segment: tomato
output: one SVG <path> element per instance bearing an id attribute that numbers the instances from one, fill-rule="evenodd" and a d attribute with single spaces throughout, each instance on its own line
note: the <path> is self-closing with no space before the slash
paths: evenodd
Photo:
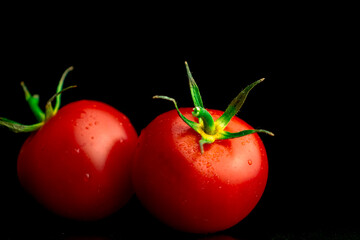
<path id="1" fill-rule="evenodd" d="M 130 162 L 136 145 L 137 137 L 135 130 L 126 116 L 110 106 L 100 102 L 83 100 L 71 103 L 65 106 L 41 128 L 30 136 L 23 145 L 18 158 L 17 169 L 20 182 L 39 202 L 52 211 L 60 215 L 74 219 L 87 220 L 100 219 L 116 211 L 128 201 L 133 192 L 130 179 Z"/>
<path id="2" fill-rule="evenodd" d="M 136 195 L 145 207 L 156 217 L 171 227 L 183 231 L 197 233 L 217 232 L 233 226 L 249 214 L 258 202 L 264 191 L 268 175 L 268 161 L 265 148 L 257 132 L 263 132 L 273 135 L 270 131 L 253 129 L 249 124 L 234 115 L 240 108 L 250 90 L 263 79 L 256 82 L 243 90 L 229 106 L 225 112 L 217 110 L 205 109 L 202 102 L 199 91 L 188 69 L 190 85 L 195 108 L 178 108 L 174 99 L 163 96 L 157 96 L 153 98 L 160 98 L 172 101 L 177 109 L 162 114 L 157 117 L 141 132 L 134 158 L 132 170 L 132 179 Z"/>
<path id="3" fill-rule="evenodd" d="M 40 97 L 31 94 L 22 82 L 26 100 L 39 122 L 32 125 L 24 125 L 5 118 L 0 118 L 0 126 L 4 126 L 16 132 L 32 132 L 23 145 L 18 156 L 17 169 L 18 177 L 21 184 L 26 189 L 44 206 L 55 213 L 65 217 L 80 220 L 95 220 L 103 218 L 113 213 L 126 204 L 133 194 L 130 172 L 132 156 L 137 143 L 137 134 L 129 119 L 125 115 L 109 105 L 97 101 L 83 100 L 71 103 L 60 109 L 60 94 L 74 85 L 62 90 L 64 80 L 68 72 L 74 68 L 70 67 L 64 73 L 59 83 L 56 94 L 48 101 L 44 113 L 38 105 Z M 51 103 L 56 99 L 55 109 Z"/>
<path id="4" fill-rule="evenodd" d="M 209 145 L 204 145 L 204 154 L 201 154 L 197 143 L 200 139 L 197 133 L 187 126 L 178 116 L 177 112 L 174 110 L 160 115 L 147 126 L 141 133 L 135 156 L 133 170 L 133 182 L 136 194 L 147 209 L 164 222 L 177 229 L 190 232 L 214 232 L 228 228 L 234 225 L 244 218 L 253 209 L 263 193 L 266 184 L 268 173 L 268 164 L 266 152 L 263 144 L 257 133 L 230 140 L 221 140 Z M 227 127 L 227 130 L 238 131 L 252 128 L 241 119 L 234 117 Z M 191 114 L 192 108 L 179 109 L 189 119 L 193 118 Z M 208 110 L 217 119 L 222 113 L 221 111 Z"/>

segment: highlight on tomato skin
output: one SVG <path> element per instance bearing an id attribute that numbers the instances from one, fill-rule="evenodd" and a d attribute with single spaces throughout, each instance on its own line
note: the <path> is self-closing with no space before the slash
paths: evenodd
<path id="1" fill-rule="evenodd" d="M 18 155 L 17 168 L 18 177 L 21 184 L 27 191 L 45 207 L 51 211 L 61 216 L 78 220 L 96 220 L 104 218 L 114 213 L 126 204 L 134 192 L 131 182 L 130 172 L 132 156 L 137 143 L 137 134 L 129 119 L 125 115 L 114 108 L 102 102 L 89 100 L 82 100 L 70 103 L 60 109 L 60 96 L 65 90 L 75 87 L 71 86 L 63 89 L 63 83 L 66 76 L 74 68 L 70 67 L 64 73 L 61 78 L 56 93 L 46 104 L 44 113 L 39 106 L 39 99 L 37 95 L 31 95 L 24 83 L 21 84 L 25 94 L 25 98 L 39 123 L 26 125 L 4 118 L 0 118 L 0 125 L 4 126 L 15 132 L 32 132 L 24 143 Z M 55 107 L 51 104 L 56 100 Z"/>
<path id="2" fill-rule="evenodd" d="M 251 89 L 264 80 L 261 79 L 248 86 L 233 100 L 225 111 L 214 110 L 204 108 L 199 89 L 196 84 L 186 63 L 190 88 L 195 108 L 178 108 L 176 100 L 166 96 L 154 96 L 154 98 L 171 101 L 176 109 L 159 115 L 142 131 L 139 137 L 132 167 L 132 177 L 135 193 L 146 209 L 165 224 L 177 230 L 194 233 L 211 233 L 221 231 L 234 226 L 248 215 L 255 207 L 263 193 L 266 185 L 268 174 L 268 161 L 264 144 L 257 133 L 274 134 L 266 130 L 255 129 L 235 115 L 239 111 Z"/>

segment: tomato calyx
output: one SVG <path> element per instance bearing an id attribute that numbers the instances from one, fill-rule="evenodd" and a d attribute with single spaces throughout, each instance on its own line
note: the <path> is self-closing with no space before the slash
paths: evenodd
<path id="1" fill-rule="evenodd" d="M 232 101 L 226 109 L 222 116 L 220 116 L 215 122 L 209 112 L 204 108 L 199 89 L 191 73 L 187 62 L 185 62 L 186 69 L 189 81 L 191 95 L 195 106 L 192 113 L 194 117 L 198 118 L 198 122 L 195 122 L 188 119 L 180 112 L 175 99 L 165 96 L 157 95 L 152 98 L 157 99 L 162 99 L 172 101 L 180 117 L 185 123 L 199 134 L 200 134 L 202 138 L 199 142 L 201 154 L 205 153 L 204 152 L 203 144 L 210 144 L 216 141 L 241 137 L 255 133 L 265 133 L 269 135 L 274 136 L 273 132 L 261 129 L 251 129 L 233 133 L 224 130 L 232 118 L 239 112 L 245 101 L 250 91 L 258 84 L 265 80 L 263 78 L 258 80 L 249 85 L 240 92 Z"/>
<path id="2" fill-rule="evenodd" d="M 35 94 L 31 95 L 24 82 L 20 82 L 22 87 L 25 95 L 25 99 L 28 103 L 31 110 L 35 116 L 38 121 L 38 123 L 33 124 L 29 125 L 25 125 L 9 119 L 0 116 L 0 126 L 6 127 L 12 131 L 17 133 L 20 132 L 32 132 L 37 130 L 43 126 L 49 119 L 56 115 L 56 114 L 60 108 L 61 102 L 61 94 L 65 91 L 72 88 L 76 88 L 76 84 L 63 89 L 63 84 L 66 77 L 69 72 L 73 70 L 72 66 L 65 70 L 58 84 L 56 93 L 48 100 L 45 106 L 45 112 L 43 112 L 39 106 L 39 95 Z M 54 109 L 53 107 L 52 102 L 56 100 Z"/>

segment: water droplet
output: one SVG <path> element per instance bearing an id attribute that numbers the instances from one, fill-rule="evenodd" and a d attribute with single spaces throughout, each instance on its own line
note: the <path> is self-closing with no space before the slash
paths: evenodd
<path id="1" fill-rule="evenodd" d="M 252 160 L 248 160 L 248 164 L 251 165 L 252 165 Z"/>
<path id="2" fill-rule="evenodd" d="M 90 174 L 88 173 L 86 173 L 84 177 L 84 181 L 86 182 L 89 181 L 90 177 Z"/>
<path id="3" fill-rule="evenodd" d="M 86 126 L 85 129 L 88 130 L 90 128 Z"/>
<path id="4" fill-rule="evenodd" d="M 80 149 L 78 148 L 76 148 L 75 151 L 76 153 L 80 153 Z"/>
<path id="5" fill-rule="evenodd" d="M 94 136 L 91 136 L 92 141 L 94 138 Z"/>

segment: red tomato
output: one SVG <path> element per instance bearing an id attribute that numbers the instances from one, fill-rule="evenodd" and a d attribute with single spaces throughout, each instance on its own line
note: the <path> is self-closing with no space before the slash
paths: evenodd
<path id="1" fill-rule="evenodd" d="M 136 194 L 142 203 L 152 214 L 165 223 L 176 229 L 189 232 L 202 233 L 214 232 L 226 229 L 236 224 L 251 212 L 259 200 L 264 190 L 267 181 L 268 171 L 267 155 L 263 143 L 256 133 L 238 138 L 223 140 L 218 140 L 211 144 L 205 144 L 203 155 L 199 150 L 199 141 L 202 137 L 188 126 L 179 116 L 175 109 L 159 116 L 148 125 L 141 133 L 135 155 L 132 171 L 132 179 Z M 237 132 L 248 129 L 254 129 L 235 115 L 225 129 L 230 132 Z M 183 108 L 179 110 L 187 119 L 195 121 L 196 118 L 192 116 L 193 108 Z M 216 110 L 208 110 L 215 120 L 221 116 L 224 112 Z"/>
<path id="2" fill-rule="evenodd" d="M 133 193 L 130 174 L 130 163 L 137 141 L 137 134 L 127 117 L 112 107 L 100 102 L 83 100 L 68 104 L 59 110 L 57 114 L 51 118 L 37 131 L 28 138 L 22 147 L 18 159 L 18 176 L 21 183 L 39 202 L 52 211 L 60 215 L 70 218 L 82 220 L 93 220 L 102 218 L 113 213 L 125 204 Z"/>

